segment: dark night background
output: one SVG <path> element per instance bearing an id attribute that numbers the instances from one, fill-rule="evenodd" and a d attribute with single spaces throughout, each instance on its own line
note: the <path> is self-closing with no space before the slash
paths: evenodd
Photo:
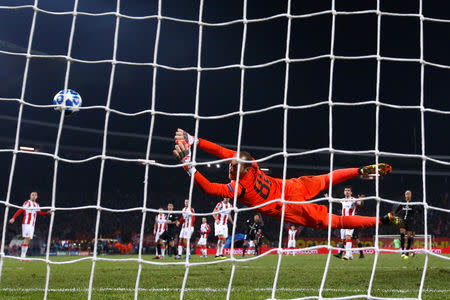
<path id="1" fill-rule="evenodd" d="M 426 156 L 446 161 L 448 165 L 426 161 L 426 201 L 431 205 L 449 210 L 450 154 L 450 38 L 450 23 L 423 21 L 423 60 L 445 67 L 424 66 L 424 108 L 439 110 L 446 113 L 424 112 Z M 155 110 L 167 113 L 195 113 L 197 71 L 157 68 L 156 85 L 152 86 L 153 67 L 118 63 L 115 70 L 110 108 L 131 114 L 150 109 L 152 104 L 152 91 L 156 91 Z M 235 65 L 222 70 L 206 70 L 201 72 L 198 114 L 204 118 L 239 111 L 241 80 L 240 68 L 243 22 L 229 25 L 202 27 L 201 68 Z M 8 54 L 4 52 L 26 53 L 33 14 L 33 8 L 0 9 L 0 149 L 14 149 L 19 103 L 5 99 L 21 97 L 26 57 Z M 332 106 L 332 148 L 340 150 L 366 151 L 375 149 L 376 105 Z M 81 110 L 74 116 L 65 119 L 61 137 L 59 157 L 78 160 L 101 154 L 106 113 L 103 108 Z M 377 58 L 335 59 L 331 97 L 334 102 L 349 103 L 375 100 L 377 91 Z M 380 106 L 378 150 L 403 154 L 422 154 L 420 108 L 403 109 Z M 106 160 L 100 205 L 107 208 L 131 208 L 143 205 L 145 167 L 139 163 Z M 101 159 L 80 163 L 59 162 L 55 201 L 57 207 L 96 205 Z M 380 60 L 379 102 L 393 105 L 418 106 L 421 102 L 421 66 L 420 62 Z M 313 108 L 289 109 L 287 120 L 287 145 L 289 154 L 329 147 L 329 105 L 325 104 Z M 71 57 L 89 62 L 113 59 L 115 15 L 97 16 L 77 15 Z M 49 157 L 20 153 L 17 157 L 10 197 L 10 203 L 20 206 L 32 190 L 38 190 L 40 206 L 51 205 L 54 160 Z M 287 104 L 294 107 L 329 100 L 330 57 L 290 64 Z M 174 68 L 197 67 L 199 24 L 162 19 L 157 64 Z M 285 58 L 288 18 L 277 18 L 248 24 L 243 65 L 254 66 Z M 334 56 L 375 55 L 377 50 L 377 16 L 374 12 L 355 15 L 336 15 Z M 268 66 L 245 69 L 242 111 L 250 111 L 283 103 L 286 63 L 282 61 Z M 106 155 L 124 158 L 145 158 L 151 115 L 127 116 L 111 113 L 109 119 Z M 243 116 L 242 149 L 250 151 L 256 159 L 282 151 L 284 109 L 278 109 Z M 416 16 L 381 16 L 380 57 L 420 59 L 420 18 Z M 330 54 L 332 13 L 292 19 L 289 58 L 298 59 Z M 30 60 L 24 98 L 29 104 L 50 105 L 55 93 L 63 89 L 67 65 L 65 58 L 34 58 Z M 153 63 L 157 19 L 136 20 L 123 17 L 120 21 L 116 59 L 123 62 Z M 106 105 L 112 66 L 111 62 L 97 63 L 72 62 L 68 87 L 81 93 L 84 107 Z M 380 156 L 380 160 L 392 164 L 395 172 L 380 181 L 380 197 L 400 201 L 406 188 L 412 190 L 414 201 L 423 201 L 422 158 Z M 33 146 L 46 153 L 54 153 L 60 114 L 49 108 L 24 105 L 19 146 Z M 38 11 L 31 53 L 38 55 L 67 55 L 73 15 L 55 15 Z M 150 166 L 147 208 L 155 208 L 173 201 L 180 210 L 189 190 L 189 178 L 182 169 Z M 194 132 L 195 118 L 156 114 L 149 158 L 168 165 L 177 164 L 171 155 L 173 134 L 178 127 Z M 97 210 L 56 211 L 53 237 L 74 238 L 78 235 L 93 238 Z M 199 120 L 199 136 L 235 149 L 238 139 L 239 114 L 224 118 Z M 100 236 L 111 236 L 119 232 L 125 242 L 133 232 L 140 232 L 142 212 L 101 213 Z M 287 177 L 325 173 L 330 169 L 330 152 L 317 153 L 288 158 Z M 203 8 L 203 22 L 214 23 L 242 19 L 242 1 L 205 1 Z M 199 21 L 199 1 L 171 1 L 162 1 L 161 15 L 168 17 Z M 248 1 L 247 19 L 255 19 L 287 13 L 287 1 L 253 1 Z M 158 1 L 121 1 L 120 13 L 131 16 L 158 15 Z M 338 154 L 334 155 L 333 168 L 361 166 L 375 161 L 374 154 Z M 439 236 L 449 236 L 448 213 L 428 210 L 429 232 Z M 0 154 L 0 198 L 6 201 L 13 154 L 3 150 Z M 330 10 L 332 1 L 292 1 L 291 14 L 297 15 Z M 418 14 L 420 1 L 381 1 L 380 10 L 384 12 Z M 423 16 L 450 20 L 449 4 L 444 1 L 423 1 Z M 116 11 L 116 1 L 80 1 L 77 11 L 95 13 Z M 376 10 L 376 1 L 336 1 L 336 11 Z M 205 196 L 195 187 L 192 206 L 199 212 L 211 212 L 218 199 Z M 73 11 L 73 1 L 40 0 L 38 8 L 54 12 Z M 227 182 L 227 164 L 219 167 L 198 167 L 211 180 Z M 348 182 L 357 194 L 375 195 L 375 182 L 356 179 Z M 260 164 L 271 169 L 271 176 L 282 177 L 283 156 L 279 155 Z M 278 239 L 278 222 L 265 217 L 266 235 L 272 242 Z M 47 237 L 49 219 L 39 218 L 36 235 Z M 375 215 L 375 200 L 368 200 L 360 214 Z M 0 6 L 33 5 L 32 1 L 0 1 Z M 324 236 L 327 231 L 305 230 L 303 235 Z M 19 225 L 9 226 L 7 240 L 19 231 Z M 146 232 L 153 232 L 153 215 L 149 214 Z M 335 186 L 335 197 L 342 197 L 344 184 Z M 423 233 L 423 213 L 418 221 L 417 232 Z M 198 160 L 215 159 L 199 151 Z M 389 211 L 392 205 L 381 203 L 381 213 Z M 383 227 L 381 233 L 397 232 Z M 239 223 L 249 214 L 239 214 Z M 4 209 L 3 204 L 0 213 L 3 225 Z"/>

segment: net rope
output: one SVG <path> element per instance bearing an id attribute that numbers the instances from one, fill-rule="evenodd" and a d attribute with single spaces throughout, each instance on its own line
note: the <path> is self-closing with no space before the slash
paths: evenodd
<path id="1" fill-rule="evenodd" d="M 287 201 L 284 194 L 288 158 L 323 152 L 328 152 L 330 156 L 330 172 L 333 171 L 335 154 L 373 154 L 377 164 L 380 156 L 422 159 L 422 183 L 423 197 L 421 202 L 409 202 L 424 208 L 424 235 L 429 237 L 427 219 L 428 211 L 433 210 L 450 213 L 450 209 L 428 205 L 426 195 L 426 171 L 427 161 L 450 167 L 450 162 L 434 157 L 427 156 L 425 149 L 425 112 L 448 115 L 450 111 L 424 107 L 424 80 L 425 66 L 443 69 L 450 69 L 449 65 L 440 64 L 424 59 L 424 22 L 450 23 L 447 19 L 431 18 L 423 15 L 423 0 L 419 1 L 419 13 L 395 13 L 382 11 L 378 0 L 375 10 L 349 11 L 337 11 L 333 0 L 330 10 L 298 15 L 291 14 L 291 0 L 287 0 L 287 12 L 262 18 L 247 19 L 247 0 L 243 0 L 243 18 L 217 23 L 203 22 L 203 0 L 199 2 L 199 20 L 181 19 L 162 15 L 162 0 L 158 1 L 157 15 L 133 16 L 120 13 L 120 0 L 116 0 L 116 11 L 97 13 L 78 11 L 78 0 L 74 0 L 74 10 L 58 12 L 39 8 L 38 0 L 34 0 L 34 5 L 0 6 L 0 10 L 33 9 L 33 15 L 26 53 L 0 50 L 0 54 L 26 57 L 20 98 L 0 98 L 1 102 L 17 102 L 19 106 L 14 149 L 0 149 L 0 153 L 12 153 L 11 165 L 6 200 L 0 202 L 5 208 L 0 251 L 0 281 L 5 258 L 21 259 L 13 256 L 5 255 L 5 237 L 9 208 L 22 208 L 10 202 L 17 154 L 37 155 L 54 158 L 54 167 L 51 206 L 41 208 L 52 210 L 45 258 L 29 258 L 46 263 L 46 273 L 44 299 L 48 299 L 51 269 L 51 265 L 70 264 L 87 260 L 92 262 L 88 291 L 89 300 L 94 290 L 95 267 L 97 261 L 122 261 L 139 262 L 134 291 L 134 298 L 138 299 L 139 291 L 146 290 L 140 287 L 140 283 L 143 265 L 185 265 L 185 272 L 180 292 L 180 300 L 188 289 L 186 285 L 191 267 L 232 262 L 230 276 L 226 290 L 226 299 L 230 298 L 237 264 L 258 259 L 274 252 L 278 257 L 271 291 L 271 299 L 276 299 L 277 285 L 283 256 L 282 239 L 284 223 L 283 217 L 280 223 L 278 247 L 257 257 L 236 259 L 234 252 L 234 235 L 236 231 L 236 221 L 232 227 L 232 238 L 230 258 L 222 261 L 190 262 L 188 254 L 184 262 L 157 262 L 145 260 L 142 256 L 146 217 L 148 213 L 158 213 L 157 209 L 147 208 L 148 196 L 149 170 L 151 166 L 177 168 L 185 164 L 167 164 L 155 162 L 150 156 L 155 119 L 157 115 L 189 117 L 195 119 L 195 134 L 197 138 L 200 120 L 221 119 L 239 115 L 237 153 L 241 151 L 241 145 L 244 117 L 276 109 L 283 109 L 283 150 L 255 160 L 257 162 L 264 162 L 276 157 L 283 157 L 283 191 L 280 199 L 276 199 L 254 207 L 237 208 L 237 188 L 232 202 L 236 220 L 240 212 L 249 211 L 276 202 L 282 202 L 282 216 L 284 216 L 286 203 L 294 203 L 299 205 L 327 200 L 331 212 L 335 201 L 332 196 L 333 189 L 331 183 L 328 190 L 329 196 L 303 202 Z M 29 66 L 31 58 L 63 59 L 67 64 L 64 83 L 65 90 L 69 87 L 70 66 L 72 62 L 91 64 L 107 63 L 112 65 L 106 105 L 84 106 L 80 110 L 105 110 L 105 120 L 103 134 L 102 154 L 78 160 L 64 158 L 58 154 L 64 121 L 64 112 L 60 117 L 54 153 L 21 151 L 18 147 L 24 106 L 47 109 L 55 106 L 33 104 L 25 99 Z M 68 261 L 50 261 L 50 247 L 55 214 L 59 211 L 80 210 L 97 209 L 93 257 L 85 257 Z M 139 162 L 145 164 L 143 203 L 141 207 L 114 209 L 102 206 L 101 200 L 104 165 L 107 160 L 126 162 Z M 97 256 L 98 238 L 102 211 L 120 213 L 142 211 L 138 258 L 111 259 Z M 375 137 L 375 150 L 352 151 L 333 148 L 333 106 L 366 106 L 375 105 L 376 110 Z M 70 207 L 56 207 L 56 195 L 58 165 L 59 161 L 75 164 L 85 163 L 94 160 L 101 160 L 97 198 L 97 205 Z M 382 107 L 404 110 L 419 110 L 421 126 L 421 154 L 398 153 L 379 150 L 379 114 Z M 116 64 L 153 67 L 151 108 L 131 113 L 110 108 Z M 375 99 L 352 102 L 342 102 L 333 98 L 333 73 L 335 60 L 359 60 L 364 59 L 377 59 L 376 92 Z M 78 15 L 91 16 L 116 16 L 112 59 L 94 60 L 84 60 L 71 56 L 76 20 Z M 289 110 L 302 110 L 326 105 L 329 110 L 329 147 L 300 152 L 290 152 L 287 146 L 287 119 Z M 239 111 L 216 115 L 199 115 L 200 84 L 202 71 L 240 69 L 240 84 Z M 330 69 L 328 99 L 305 105 L 288 105 L 287 101 L 290 64 L 316 60 L 330 60 Z M 377 18 L 377 46 L 375 54 L 356 56 L 334 55 L 336 15 L 376 14 Z M 148 114 L 151 118 L 147 139 L 145 158 L 134 159 L 106 155 L 109 117 L 111 113 L 128 117 L 133 117 Z M 198 25 L 198 54 L 196 66 L 180 67 L 158 64 L 158 53 L 161 24 L 163 20 Z M 393 105 L 380 99 L 381 61 L 394 61 L 420 64 L 420 105 Z M 158 68 L 175 71 L 197 71 L 194 113 L 169 113 L 155 109 Z M 285 57 L 255 65 L 245 65 L 245 56 L 248 24 L 273 20 L 287 18 L 286 47 Z M 245 70 L 268 67 L 277 64 L 285 64 L 283 103 L 254 110 L 244 110 Z M 330 53 L 306 58 L 290 58 L 291 21 L 295 19 L 316 17 L 321 15 L 332 15 Z M 240 63 L 213 67 L 203 67 L 201 62 L 203 27 L 226 26 L 243 23 Z M 406 18 L 420 18 L 420 58 L 410 58 L 381 56 L 381 16 L 390 16 Z M 157 19 L 157 27 L 152 62 L 121 61 L 116 59 L 121 18 L 135 20 Z M 67 55 L 31 54 L 37 13 L 53 15 L 73 15 Z M 370 299 L 389 299 L 372 295 L 373 285 L 380 249 L 378 245 L 379 229 L 378 223 L 375 228 L 375 247 L 365 247 L 359 249 L 375 251 L 375 257 L 366 294 L 361 294 L 330 299 L 348 299 L 358 297 Z M 330 214 L 328 231 L 327 244 L 305 248 L 305 250 L 327 248 L 328 254 L 318 294 L 313 298 L 322 299 L 327 277 L 332 250 L 339 249 L 331 245 L 331 218 Z M 429 257 L 434 256 L 446 260 L 450 258 L 433 252 L 426 237 L 423 247 L 411 252 L 421 251 L 426 255 L 417 299 L 422 299 Z M 380 203 L 399 204 L 403 202 L 386 199 L 380 196 L 378 175 L 375 179 L 375 196 L 361 198 L 362 201 L 376 200 L 376 216 L 380 217 Z M 194 182 L 192 176 L 190 180 L 188 216 L 211 216 L 213 212 L 203 213 L 190 213 Z M 197 161 L 197 147 L 194 143 L 192 165 L 197 166 L 228 161 L 221 159 L 204 162 Z M 190 253 L 190 242 L 188 241 L 186 253 Z M 382 249 L 388 252 L 398 252 L 398 250 Z M 237 185 L 240 178 L 238 168 Z M 246 162 L 238 158 L 240 163 Z"/>

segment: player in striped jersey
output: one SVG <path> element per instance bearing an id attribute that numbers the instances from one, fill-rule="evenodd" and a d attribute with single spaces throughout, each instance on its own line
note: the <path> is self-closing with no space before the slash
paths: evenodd
<path id="1" fill-rule="evenodd" d="M 153 232 L 155 236 L 156 248 L 156 255 L 153 259 L 160 259 L 164 258 L 165 254 L 165 246 L 164 241 L 160 237 L 164 232 L 166 228 L 166 224 L 167 218 L 166 214 L 162 213 L 163 208 L 161 206 L 159 209 L 159 214 L 155 217 L 154 230 Z M 158 254 L 161 253 L 161 255 Z"/>
<path id="2" fill-rule="evenodd" d="M 10 225 L 14 223 L 16 218 L 21 214 L 24 213 L 24 216 L 22 220 L 22 236 L 24 239 L 21 249 L 21 258 L 25 258 L 28 248 L 30 240 L 33 239 L 35 226 L 37 215 L 44 216 L 52 213 L 50 211 L 44 212 L 40 211 L 39 205 L 35 200 L 39 197 L 37 192 L 31 192 L 29 200 L 25 201 L 22 208 L 17 211 L 14 215 L 9 221 Z"/>
<path id="3" fill-rule="evenodd" d="M 182 210 L 182 215 L 181 219 L 177 222 L 177 226 L 181 224 L 181 230 L 179 235 L 178 248 L 178 255 L 174 258 L 176 259 L 180 259 L 183 251 L 183 245 L 186 250 L 187 251 L 187 243 L 190 239 L 194 229 L 195 217 L 194 215 L 190 215 L 188 214 L 189 210 L 188 205 L 189 207 L 189 199 L 185 199 L 185 206 Z M 192 213 L 194 213 L 194 210 L 191 206 L 190 211 Z M 188 254 L 186 251 L 186 255 L 189 255 Z"/>
<path id="4" fill-rule="evenodd" d="M 294 225 L 290 225 L 292 226 L 288 227 L 288 248 L 296 248 L 296 237 L 299 231 Z M 295 255 L 295 252 L 292 252 L 292 255 Z"/>
<path id="5" fill-rule="evenodd" d="M 215 220 L 215 234 L 218 238 L 216 257 L 216 259 L 224 259 L 223 250 L 224 245 L 225 241 L 228 237 L 228 227 L 227 223 L 229 220 L 231 224 L 234 224 L 233 218 L 231 216 L 230 212 L 233 204 L 229 203 L 230 198 L 223 198 L 223 201 L 219 202 L 216 206 L 213 212 L 213 216 Z"/>
<path id="6" fill-rule="evenodd" d="M 339 200 L 342 206 L 342 216 L 354 216 L 356 213 L 356 207 L 362 205 L 362 201 L 352 197 L 352 187 L 348 186 L 344 188 L 344 198 Z M 345 254 L 342 258 L 345 260 L 349 260 L 353 259 L 352 251 L 350 250 L 352 247 L 352 238 L 354 229 L 344 229 L 344 228 L 340 230 L 341 232 L 341 238 L 343 245 L 345 242 L 345 250 L 346 248 Z"/>
<path id="7" fill-rule="evenodd" d="M 211 229 L 207 221 L 206 217 L 203 217 L 201 226 L 199 230 L 200 236 L 200 238 L 198 242 L 198 245 L 201 249 L 202 255 L 199 257 L 207 257 L 207 250 L 206 248 L 208 235 L 211 231 Z"/>

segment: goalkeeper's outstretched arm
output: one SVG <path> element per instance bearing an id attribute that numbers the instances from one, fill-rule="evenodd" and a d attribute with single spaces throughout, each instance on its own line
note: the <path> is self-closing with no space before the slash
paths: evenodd
<path id="1" fill-rule="evenodd" d="M 177 129 L 175 136 L 175 142 L 184 141 L 187 143 L 188 147 L 191 147 L 195 142 L 199 148 L 215 156 L 223 159 L 227 158 L 231 158 L 235 156 L 236 151 L 231 150 L 209 141 L 204 139 L 199 138 L 195 138 L 185 131 L 181 129 Z"/>
<path id="2" fill-rule="evenodd" d="M 187 165 L 183 168 L 192 176 L 194 176 L 194 181 L 197 186 L 206 194 L 225 198 L 233 198 L 234 196 L 236 186 L 236 182 L 234 180 L 228 184 L 212 183 L 199 172 L 195 168 L 194 166 Z M 180 162 L 185 163 L 189 163 L 191 158 L 191 153 L 190 148 L 185 141 L 186 140 L 177 141 L 173 153 Z M 239 183 L 238 188 L 238 197 L 243 194 L 244 189 Z"/>

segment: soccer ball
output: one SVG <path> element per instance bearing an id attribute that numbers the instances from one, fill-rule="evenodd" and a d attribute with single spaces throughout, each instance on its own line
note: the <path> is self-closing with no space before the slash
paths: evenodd
<path id="1" fill-rule="evenodd" d="M 76 91 L 69 89 L 65 90 L 60 91 L 54 96 L 53 101 L 53 105 L 56 105 L 55 110 L 62 111 L 64 110 L 65 115 L 71 115 L 78 111 L 79 109 L 82 105 L 82 99 L 80 95 Z"/>

